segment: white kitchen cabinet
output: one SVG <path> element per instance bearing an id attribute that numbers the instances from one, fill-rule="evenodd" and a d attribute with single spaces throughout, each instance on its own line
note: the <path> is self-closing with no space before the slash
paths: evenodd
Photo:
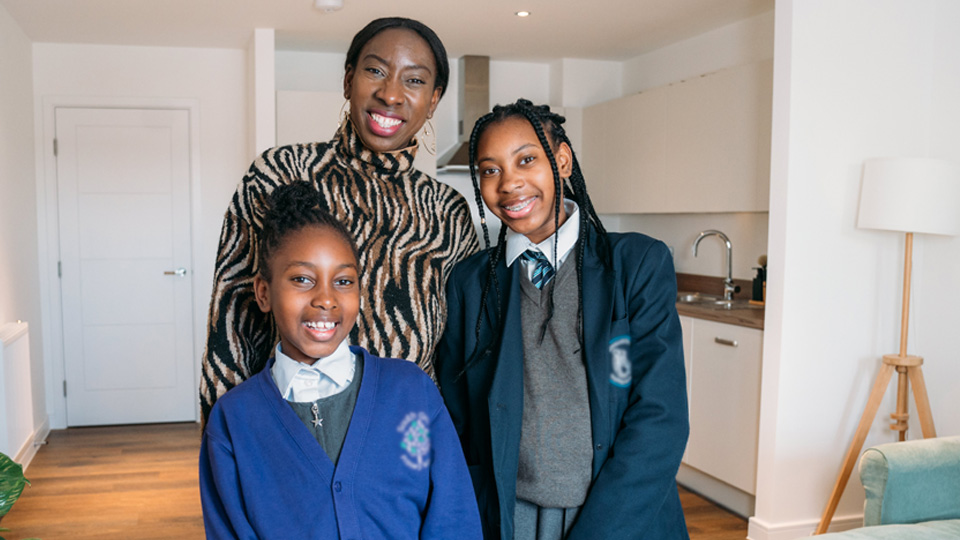
<path id="1" fill-rule="evenodd" d="M 683 462 L 688 465 L 751 495 L 755 495 L 760 398 L 760 384 L 763 334 L 761 330 L 681 316 L 688 375 L 688 391 L 690 406 L 690 436 Z M 689 355 L 685 348 L 690 343 Z"/>
<path id="2" fill-rule="evenodd" d="M 585 108 L 583 114 L 583 137 L 582 166 L 591 188 L 591 196 L 598 213 L 672 213 L 764 211 L 768 210 L 772 87 L 772 61 L 764 61 L 727 69 Z"/>

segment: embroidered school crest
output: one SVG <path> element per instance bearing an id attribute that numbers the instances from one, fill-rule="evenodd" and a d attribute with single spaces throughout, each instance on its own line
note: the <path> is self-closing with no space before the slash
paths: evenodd
<path id="1" fill-rule="evenodd" d="M 632 365 L 628 354 L 630 343 L 630 338 L 627 334 L 613 338 L 609 343 L 609 349 L 611 360 L 611 375 L 610 380 L 613 385 L 623 388 L 628 387 L 632 379 Z"/>
<path id="2" fill-rule="evenodd" d="M 400 445 L 404 452 L 401 456 L 401 460 L 410 468 L 415 471 L 422 470 L 430 465 L 430 438 L 429 419 L 424 412 L 409 412 L 396 430 L 402 434 Z"/>

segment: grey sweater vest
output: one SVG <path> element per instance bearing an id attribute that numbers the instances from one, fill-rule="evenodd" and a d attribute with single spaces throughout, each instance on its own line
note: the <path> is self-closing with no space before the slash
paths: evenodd
<path id="1" fill-rule="evenodd" d="M 347 388 L 336 394 L 318 400 L 314 402 L 287 402 L 321 446 L 336 467 L 352 416 L 361 383 L 363 370 L 363 356 L 356 353 L 356 372 L 353 380 Z M 317 414 L 315 418 L 312 409 L 317 404 Z"/>
<path id="2" fill-rule="evenodd" d="M 538 290 L 524 275 L 521 279 L 521 310 L 524 376 L 523 410 L 516 497 L 543 507 L 568 508 L 580 506 L 584 501 L 591 481 L 593 456 L 590 408 L 585 369 L 577 336 L 578 286 L 575 261 L 571 259 L 562 265 L 553 280 L 542 290 Z M 541 329 L 548 313 L 550 289 L 555 287 L 554 314 L 540 343 Z"/>

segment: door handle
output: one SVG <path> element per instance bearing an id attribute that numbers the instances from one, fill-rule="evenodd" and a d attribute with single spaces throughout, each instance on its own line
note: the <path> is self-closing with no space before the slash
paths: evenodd
<path id="1" fill-rule="evenodd" d="M 172 275 L 179 276 L 181 277 L 186 275 L 187 271 L 185 268 L 182 267 L 172 271 L 164 271 L 164 275 Z"/>
<path id="2" fill-rule="evenodd" d="M 714 342 L 719 344 L 733 347 L 737 347 L 739 343 L 735 340 L 731 340 L 718 337 L 715 337 L 715 338 Z"/>

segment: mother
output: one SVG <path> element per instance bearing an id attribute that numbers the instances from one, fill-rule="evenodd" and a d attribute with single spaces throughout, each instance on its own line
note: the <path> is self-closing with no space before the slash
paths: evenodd
<path id="1" fill-rule="evenodd" d="M 446 307 L 444 290 L 451 268 L 479 248 L 466 200 L 453 189 L 412 168 L 418 145 L 415 136 L 434 111 L 448 83 L 449 69 L 445 48 L 434 32 L 420 22 L 403 18 L 384 18 L 373 21 L 354 36 L 345 61 L 344 96 L 349 102 L 349 114 L 331 141 L 280 147 L 267 150 L 253 163 L 235 193 L 224 219 L 217 259 L 201 378 L 200 396 L 204 421 L 218 396 L 264 368 L 277 338 L 272 316 L 261 312 L 255 302 L 252 283 L 258 271 L 256 253 L 265 196 L 280 184 L 298 181 L 309 182 L 317 189 L 320 205 L 342 220 L 356 238 L 361 257 L 361 313 L 349 341 L 377 355 L 415 360 L 428 374 L 433 374 L 432 355 L 443 329 Z"/>

